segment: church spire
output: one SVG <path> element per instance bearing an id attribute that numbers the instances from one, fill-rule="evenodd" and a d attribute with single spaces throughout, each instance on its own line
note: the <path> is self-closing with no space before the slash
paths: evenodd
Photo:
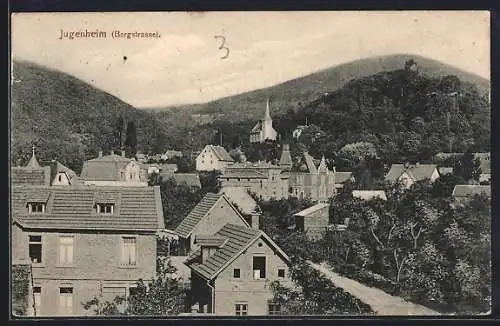
<path id="1" fill-rule="evenodd" d="M 27 165 L 27 167 L 35 168 L 39 168 L 41 167 L 36 158 L 35 153 L 35 145 L 33 145 L 32 148 L 32 156 L 29 161 Z"/>
<path id="2" fill-rule="evenodd" d="M 329 171 L 328 166 L 327 168 L 326 161 L 324 155 L 323 155 L 320 163 L 318 168 L 318 172 L 321 173 L 328 173 Z"/>
<path id="3" fill-rule="evenodd" d="M 267 101 L 265 116 L 265 120 L 264 118 L 265 121 L 270 121 L 272 120 L 270 114 L 269 99 Z"/>

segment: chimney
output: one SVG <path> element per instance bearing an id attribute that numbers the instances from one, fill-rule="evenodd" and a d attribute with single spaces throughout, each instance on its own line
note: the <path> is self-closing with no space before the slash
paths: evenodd
<path id="1" fill-rule="evenodd" d="M 420 165 L 419 161 L 418 163 L 417 161 L 415 164 L 415 167 L 419 167 Z"/>
<path id="2" fill-rule="evenodd" d="M 200 247 L 201 247 L 201 255 L 202 263 L 205 264 L 209 257 L 213 255 L 218 247 L 219 246 L 214 246 L 202 244 Z"/>
<path id="3" fill-rule="evenodd" d="M 251 219 L 250 223 L 252 228 L 258 230 L 259 228 L 259 224 L 260 214 L 257 212 L 252 212 L 251 215 Z"/>
<path id="4" fill-rule="evenodd" d="M 409 162 L 405 162 L 404 167 L 405 168 L 407 168 L 405 169 L 409 168 Z"/>
<path id="5" fill-rule="evenodd" d="M 125 152 L 123 149 L 121 152 L 121 156 L 124 157 L 125 157 Z"/>
<path id="6" fill-rule="evenodd" d="M 98 157 L 102 157 L 103 156 L 103 152 L 101 151 L 99 151 L 98 156 Z"/>

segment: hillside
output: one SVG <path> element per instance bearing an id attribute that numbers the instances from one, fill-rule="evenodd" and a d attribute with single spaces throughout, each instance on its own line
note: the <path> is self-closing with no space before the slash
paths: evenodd
<path id="1" fill-rule="evenodd" d="M 268 98 L 272 101 L 272 114 L 284 113 L 291 109 L 296 110 L 305 104 L 314 100 L 327 92 L 331 92 L 340 88 L 351 80 L 386 71 L 391 71 L 403 68 L 405 61 L 412 59 L 416 61 L 422 73 L 432 77 L 440 77 L 448 75 L 456 75 L 460 80 L 475 84 L 482 89 L 487 91 L 490 87 L 490 82 L 483 78 L 437 61 L 414 55 L 400 54 L 362 59 L 343 64 L 270 87 L 220 99 L 204 104 L 178 106 L 179 109 L 183 109 L 193 113 L 223 113 L 226 119 L 233 121 L 238 121 L 246 119 L 260 119 L 265 109 L 265 103 Z"/>
<path id="2" fill-rule="evenodd" d="M 110 151 L 113 147 L 113 126 L 121 115 L 125 121 L 135 121 L 139 148 L 147 149 L 164 140 L 162 134 L 164 128 L 160 122 L 149 113 L 136 109 L 113 96 L 67 74 L 26 62 L 13 62 L 13 77 L 11 97 L 11 163 L 16 164 L 25 164 L 30 155 L 32 144 L 36 145 L 40 160 L 56 159 L 79 172 L 83 161 L 96 156 L 99 150 Z"/>

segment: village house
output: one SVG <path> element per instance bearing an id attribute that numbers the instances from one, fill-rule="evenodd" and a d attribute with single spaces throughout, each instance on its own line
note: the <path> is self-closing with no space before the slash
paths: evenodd
<path id="1" fill-rule="evenodd" d="M 491 198 L 491 185 L 456 185 L 452 193 L 454 200 L 460 203 L 463 203 L 472 199 L 474 196 L 483 195 L 488 196 L 486 197 Z"/>
<path id="2" fill-rule="evenodd" d="M 289 174 L 289 191 L 290 195 L 299 198 L 308 198 L 315 202 L 326 202 L 336 193 L 335 180 L 336 176 L 335 169 L 331 170 L 327 167 L 325 159 L 323 156 L 318 168 L 316 166 L 313 157 L 306 152 L 304 152 L 302 161 L 295 165 L 289 164 L 289 149 L 287 145 L 284 145 L 280 162 L 280 166 L 283 162 L 285 167 L 291 166 Z"/>
<path id="3" fill-rule="evenodd" d="M 161 155 L 161 159 L 165 161 L 166 161 L 173 158 L 178 157 L 183 157 L 183 153 L 181 151 L 173 150 L 167 150 L 166 152 Z"/>
<path id="4" fill-rule="evenodd" d="M 292 137 L 295 139 L 299 139 L 303 131 L 306 130 L 307 126 L 305 125 L 299 125 L 293 130 L 292 135 Z"/>
<path id="5" fill-rule="evenodd" d="M 258 216 L 262 215 L 261 209 L 255 200 L 251 196 L 245 188 L 241 187 L 223 187 L 219 193 L 223 193 L 240 212 L 245 216 L 256 216 L 256 218 L 250 219 L 251 226 L 257 229 L 259 228 L 259 219 Z"/>
<path id="6" fill-rule="evenodd" d="M 196 171 L 224 171 L 226 167 L 234 163 L 234 160 L 229 154 L 224 147 L 215 145 L 206 145 L 204 149 L 201 152 L 196 158 Z"/>
<path id="7" fill-rule="evenodd" d="M 412 164 L 404 163 L 406 164 L 392 164 L 391 168 L 385 178 L 385 180 L 392 183 L 401 182 L 405 188 L 409 189 L 414 183 L 419 181 L 428 180 L 432 182 L 439 178 L 439 173 L 436 164 L 419 164 L 421 163 Z"/>
<path id="8" fill-rule="evenodd" d="M 270 113 L 269 101 L 268 99 L 266 107 L 265 115 L 263 120 L 259 120 L 252 129 L 250 133 L 250 143 L 263 143 L 269 140 L 272 141 L 276 141 L 278 137 L 278 133 L 273 127 L 272 119 Z"/>
<path id="9" fill-rule="evenodd" d="M 110 187 L 84 186 L 58 187 L 24 185 L 11 187 L 12 227 L 11 237 L 12 261 L 29 261 L 32 284 L 33 305 L 30 314 L 36 316 L 80 316 L 94 314 L 93 310 L 86 311 L 81 303 L 91 300 L 95 296 L 102 295 L 105 300 L 111 300 L 118 296 L 126 297 L 133 294 L 138 279 L 149 280 L 156 274 L 156 232 L 164 228 L 163 213 L 159 187 Z"/>
<path id="10" fill-rule="evenodd" d="M 121 156 L 117 155 L 112 152 L 110 155 L 103 155 L 100 151 L 98 157 L 84 162 L 80 177 L 83 181 L 85 185 L 108 186 L 147 186 L 148 177 L 147 170 L 141 169 L 140 163 L 135 160 L 135 158 L 126 158 L 124 150 Z"/>
<path id="11" fill-rule="evenodd" d="M 24 184 L 29 185 L 45 185 L 64 186 L 76 184 L 82 184 L 82 182 L 75 172 L 61 163 L 55 160 L 53 160 L 49 163 L 42 166 L 38 161 L 35 154 L 34 147 L 33 149 L 32 156 L 26 166 L 22 167 L 11 167 L 11 185 L 20 185 Z"/>
<path id="12" fill-rule="evenodd" d="M 238 316 L 255 315 L 273 315 L 280 314 L 281 306 L 273 301 L 273 295 L 270 285 L 273 281 L 278 281 L 285 286 L 292 286 L 289 271 L 290 259 L 269 236 L 260 230 L 240 225 L 227 224 L 214 234 L 210 235 L 199 236 L 196 241 L 200 248 L 189 257 L 186 264 L 191 270 L 191 296 L 189 300 L 193 311 L 199 313 L 207 313 L 215 315 L 234 315 Z"/>
<path id="13" fill-rule="evenodd" d="M 487 152 L 475 152 L 473 154 L 474 158 L 479 160 L 481 172 L 479 178 L 479 183 L 488 182 L 491 180 L 491 153 Z M 447 153 L 442 152 L 435 154 L 434 159 L 437 162 L 444 162 L 451 159 L 458 160 L 465 154 L 463 153 Z"/>
<path id="14" fill-rule="evenodd" d="M 387 197 L 385 191 L 381 190 L 353 190 L 352 192 L 353 198 L 357 198 L 366 201 L 370 200 L 375 199 L 387 200 Z"/>
<path id="15" fill-rule="evenodd" d="M 329 223 L 329 211 L 330 205 L 326 203 L 318 203 L 293 215 L 295 221 L 295 230 L 305 232 L 307 236 L 313 240 L 318 240 L 322 238 L 327 230 Z"/>
<path id="16" fill-rule="evenodd" d="M 246 227 L 250 227 L 250 223 L 245 218 L 224 194 L 207 193 L 202 199 L 182 221 L 176 228 L 175 231 L 179 238 L 179 256 L 185 256 L 200 248 L 195 242 L 196 237 L 200 235 L 211 235 L 228 223 L 232 223 Z"/>
<path id="17" fill-rule="evenodd" d="M 223 174 L 218 177 L 222 187 L 242 187 L 264 200 L 288 198 L 288 180 L 289 176 L 287 172 L 280 166 L 269 163 L 260 162 L 256 163 L 245 162 L 243 163 L 236 163 L 227 167 Z"/>

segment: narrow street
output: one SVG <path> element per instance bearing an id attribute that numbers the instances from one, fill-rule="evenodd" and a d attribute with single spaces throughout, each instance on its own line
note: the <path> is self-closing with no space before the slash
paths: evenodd
<path id="1" fill-rule="evenodd" d="M 427 315 L 439 315 L 439 313 L 426 307 L 409 302 L 400 297 L 393 296 L 379 289 L 375 288 L 369 287 L 351 279 L 342 276 L 332 271 L 325 263 L 317 264 L 307 261 L 311 266 L 322 273 L 326 277 L 332 281 L 336 286 L 341 288 L 348 292 L 363 302 L 371 306 L 376 315 L 404 315 L 408 316 Z"/>

